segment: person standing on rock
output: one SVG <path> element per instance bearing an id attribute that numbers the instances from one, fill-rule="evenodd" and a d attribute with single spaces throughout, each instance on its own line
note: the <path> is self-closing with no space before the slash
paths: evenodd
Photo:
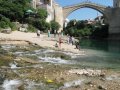
<path id="1" fill-rule="evenodd" d="M 72 37 L 72 45 L 76 44 L 75 43 L 75 39 L 72 35 L 71 39 Z"/>
<path id="2" fill-rule="evenodd" d="M 62 39 L 63 38 L 59 37 L 59 47 L 61 48 Z"/>
<path id="3" fill-rule="evenodd" d="M 54 30 L 54 37 L 56 37 L 57 31 L 58 30 Z"/>
<path id="4" fill-rule="evenodd" d="M 37 30 L 37 37 L 40 37 L 40 30 Z"/>
<path id="5" fill-rule="evenodd" d="M 48 30 L 48 37 L 50 37 L 50 30 Z"/>

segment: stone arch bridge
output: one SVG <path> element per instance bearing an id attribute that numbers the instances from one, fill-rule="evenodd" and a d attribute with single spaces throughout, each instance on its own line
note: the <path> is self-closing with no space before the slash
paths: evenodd
<path id="1" fill-rule="evenodd" d="M 90 2 L 83 2 L 81 3 L 69 6 L 67 6 L 63 7 L 63 19 L 65 20 L 69 14 L 73 13 L 72 12 L 81 8 L 85 8 L 86 7 L 94 9 L 102 13 L 103 15 L 107 16 L 105 12 L 104 12 L 107 7 L 105 6 L 94 3 Z"/>
<path id="2" fill-rule="evenodd" d="M 109 25 L 109 37 L 112 38 L 119 38 L 120 40 L 120 7 L 109 7 L 105 6 L 90 2 L 82 2 L 84 3 L 74 4 L 76 5 L 67 6 L 63 7 L 62 10 L 61 19 L 63 19 L 63 23 L 61 24 L 63 24 L 68 15 L 72 13 L 74 11 L 78 9 L 88 7 L 86 8 L 91 8 L 100 12 L 104 15 L 106 19 L 106 23 L 110 24 Z"/>

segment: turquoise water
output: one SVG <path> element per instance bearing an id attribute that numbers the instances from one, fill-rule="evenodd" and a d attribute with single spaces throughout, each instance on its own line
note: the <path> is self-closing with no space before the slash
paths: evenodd
<path id="1" fill-rule="evenodd" d="M 116 69 L 120 69 L 120 41 L 116 41 L 100 40 L 86 40 L 88 39 L 84 40 L 86 39 L 82 40 L 81 39 L 80 44 L 81 50 L 84 50 L 86 55 L 84 56 L 82 56 L 76 59 L 78 60 L 80 65 L 84 67 L 94 67 L 101 68 Z"/>

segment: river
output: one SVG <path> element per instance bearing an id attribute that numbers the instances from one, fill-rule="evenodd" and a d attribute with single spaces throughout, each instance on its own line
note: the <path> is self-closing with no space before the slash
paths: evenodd
<path id="1" fill-rule="evenodd" d="M 87 56 L 77 58 L 77 60 L 79 60 L 81 65 L 91 67 L 103 68 L 116 69 L 120 69 L 120 41 L 102 40 L 94 40 L 84 39 L 80 41 L 80 45 L 81 49 L 85 51 L 86 55 Z"/>
<path id="2" fill-rule="evenodd" d="M 95 87 L 92 87 L 94 89 L 91 90 L 98 90 L 99 87 L 106 88 L 108 88 L 108 90 L 120 90 L 119 86 L 120 80 L 120 76 L 119 72 L 120 68 L 120 42 L 118 41 L 88 40 L 81 40 L 80 43 L 81 50 L 79 51 L 82 53 L 78 54 L 72 53 L 59 50 L 55 50 L 48 48 L 43 48 L 39 46 L 33 44 L 31 45 L 21 45 L 5 44 L 1 44 L 0 47 L 0 54 L 1 58 L 0 61 L 0 90 L 76 90 L 77 87 L 77 90 L 89 90 L 89 88 L 91 88 L 88 83 L 95 82 Z M 94 76 L 89 76 L 89 75 L 93 75 Z M 105 77 L 101 77 L 101 75 L 103 76 Z M 111 86 L 110 88 L 107 86 Z M 73 89 L 70 88 L 72 87 Z"/>

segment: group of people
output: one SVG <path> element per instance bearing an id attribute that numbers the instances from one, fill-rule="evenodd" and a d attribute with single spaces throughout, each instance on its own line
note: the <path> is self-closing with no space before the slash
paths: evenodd
<path id="1" fill-rule="evenodd" d="M 75 38 L 72 36 L 68 36 L 68 41 L 67 39 L 68 44 L 71 44 L 76 46 L 77 47 L 75 48 L 80 50 L 80 46 L 78 41 L 75 41 Z"/>
<path id="2" fill-rule="evenodd" d="M 75 38 L 72 36 L 68 36 L 68 41 L 67 39 L 68 44 L 76 45 L 75 44 Z"/>
<path id="3" fill-rule="evenodd" d="M 56 42 L 55 47 L 57 47 L 61 48 L 61 44 L 63 43 L 62 37 L 63 35 L 62 31 L 61 34 L 56 32 L 58 31 L 56 30 L 54 30 L 54 36 L 55 38 L 57 33 L 59 38 L 58 42 Z M 72 36 L 68 36 L 68 38 L 67 43 L 70 44 L 71 44 L 76 46 L 77 47 L 75 48 L 80 50 L 79 42 L 75 41 L 75 38 Z M 40 30 L 37 30 L 37 37 L 40 37 Z M 50 37 L 50 30 L 48 30 L 48 37 Z"/>
<path id="4" fill-rule="evenodd" d="M 62 34 L 58 33 L 57 30 L 54 30 L 54 37 L 56 37 L 57 33 L 59 38 L 58 43 L 55 44 L 55 47 L 60 47 L 61 49 L 62 37 L 61 39 Z M 41 34 L 40 30 L 37 30 L 36 35 L 37 33 L 37 37 L 40 37 L 40 32 Z M 47 33 L 48 35 L 49 38 L 51 34 L 51 31 L 49 29 Z"/>

